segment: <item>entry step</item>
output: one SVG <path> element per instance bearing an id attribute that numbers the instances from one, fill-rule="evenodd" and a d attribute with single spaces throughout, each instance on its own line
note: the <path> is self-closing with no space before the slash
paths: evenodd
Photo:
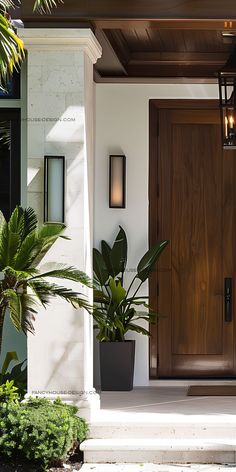
<path id="1" fill-rule="evenodd" d="M 81 444 L 81 450 L 84 451 L 84 463 L 141 463 L 147 462 L 160 463 L 171 463 L 175 462 L 184 463 L 235 463 L 236 438 L 212 439 L 190 439 L 186 438 L 182 439 L 175 439 L 137 438 L 133 439 L 127 438 L 118 438 L 114 439 L 88 439 Z"/>

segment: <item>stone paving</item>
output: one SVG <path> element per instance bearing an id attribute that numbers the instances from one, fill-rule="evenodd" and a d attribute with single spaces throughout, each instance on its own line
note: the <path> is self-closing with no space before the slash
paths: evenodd
<path id="1" fill-rule="evenodd" d="M 226 464 L 222 465 L 216 464 L 171 464 L 172 465 L 164 464 L 159 465 L 157 464 L 84 464 L 82 467 L 81 472 L 227 472 L 236 471 L 236 464 Z"/>

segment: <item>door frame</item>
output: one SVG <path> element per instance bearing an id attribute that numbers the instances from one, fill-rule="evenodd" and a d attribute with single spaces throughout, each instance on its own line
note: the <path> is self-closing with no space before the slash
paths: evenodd
<path id="1" fill-rule="evenodd" d="M 215 99 L 151 99 L 149 101 L 149 191 L 149 247 L 157 243 L 159 235 L 158 199 L 159 197 L 158 183 L 159 179 L 158 173 L 159 145 L 159 110 L 164 109 L 185 109 L 189 110 L 206 109 L 219 109 L 219 101 Z M 149 379 L 158 379 L 158 357 L 159 353 L 158 348 L 158 324 L 150 325 L 151 336 L 149 342 Z M 154 311 L 158 313 L 158 271 L 156 266 L 149 279 L 149 296 L 150 304 Z"/>

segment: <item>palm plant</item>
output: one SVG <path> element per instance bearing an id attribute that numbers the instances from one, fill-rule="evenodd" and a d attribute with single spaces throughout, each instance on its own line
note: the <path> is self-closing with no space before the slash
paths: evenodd
<path id="1" fill-rule="evenodd" d="M 1 88 L 5 88 L 9 80 L 13 73 L 14 69 L 18 70 L 25 56 L 24 47 L 23 41 L 18 37 L 11 24 L 8 18 L 8 13 L 9 8 L 13 7 L 13 2 L 10 0 L 0 0 L 0 82 Z"/>
<path id="2" fill-rule="evenodd" d="M 0 0 L 0 88 L 5 89 L 7 84 L 13 73 L 14 69 L 19 70 L 21 64 L 25 57 L 24 44 L 22 40 L 17 35 L 10 19 L 9 18 L 9 10 L 15 7 L 15 0 Z M 35 0 L 33 11 L 43 14 L 51 12 L 52 8 L 56 7 L 59 3 L 63 3 L 63 0 Z"/>
<path id="3" fill-rule="evenodd" d="M 137 295 L 142 285 L 148 278 L 162 252 L 168 244 L 166 240 L 151 247 L 141 259 L 137 267 L 136 273 L 133 278 L 127 289 L 124 288 L 124 275 L 126 270 L 128 245 L 125 232 L 121 226 L 112 248 L 106 241 L 101 241 L 101 253 L 98 249 L 94 248 L 93 253 L 95 285 L 94 296 L 94 305 L 92 314 L 96 323 L 95 328 L 98 328 L 97 340 L 102 341 L 123 341 L 126 333 L 130 330 L 146 335 L 150 335 L 149 331 L 137 323 L 142 319 L 151 323 L 157 322 L 157 315 L 148 304 L 148 297 L 139 296 Z"/>
<path id="4" fill-rule="evenodd" d="M 59 223 L 45 223 L 39 228 L 36 214 L 32 208 L 23 209 L 19 205 L 13 212 L 8 223 L 0 211 L 0 354 L 2 345 L 3 325 L 5 317 L 8 312 L 13 325 L 17 330 L 34 332 L 33 322 L 37 311 L 37 303 L 46 308 L 52 297 L 60 297 L 76 307 L 89 308 L 85 297 L 81 293 L 57 284 L 49 279 L 65 279 L 91 287 L 91 281 L 85 273 L 71 266 L 54 264 L 42 273 L 37 267 L 44 256 L 59 237 L 69 239 L 62 235 L 66 225 Z"/>

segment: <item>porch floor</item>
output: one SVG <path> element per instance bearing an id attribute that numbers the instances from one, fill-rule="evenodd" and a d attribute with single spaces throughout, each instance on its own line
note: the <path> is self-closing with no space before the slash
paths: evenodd
<path id="1" fill-rule="evenodd" d="M 129 392 L 101 392 L 101 410 L 97 413 L 103 420 L 116 417 L 121 418 L 120 415 L 134 419 L 138 417 L 141 419 L 141 417 L 145 418 L 149 421 L 154 418 L 157 419 L 156 415 L 166 420 L 170 414 L 172 422 L 174 414 L 175 419 L 180 415 L 188 416 L 189 415 L 208 415 L 212 416 L 217 415 L 218 421 L 221 419 L 225 422 L 226 420 L 225 415 L 230 415 L 232 420 L 236 422 L 236 397 L 232 396 L 213 397 L 209 396 L 195 397 L 187 396 L 187 386 L 173 386 L 169 387 L 165 386 L 153 386 L 149 387 L 137 387 Z M 210 380 L 207 384 L 213 384 Z"/>

